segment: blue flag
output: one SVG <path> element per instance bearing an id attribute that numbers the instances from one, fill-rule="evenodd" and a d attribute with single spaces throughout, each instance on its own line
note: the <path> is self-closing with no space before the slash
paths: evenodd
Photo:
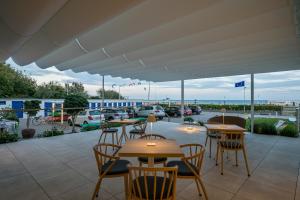
<path id="1" fill-rule="evenodd" d="M 245 85 L 245 81 L 243 81 L 235 83 L 235 87 L 244 87 Z"/>

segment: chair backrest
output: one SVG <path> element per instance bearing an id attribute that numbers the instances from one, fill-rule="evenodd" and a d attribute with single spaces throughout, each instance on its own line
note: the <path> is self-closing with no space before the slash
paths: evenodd
<path id="1" fill-rule="evenodd" d="M 135 123 L 134 128 L 143 131 L 141 132 L 145 132 L 145 131 L 147 127 L 147 121 L 146 120 L 144 121 L 139 121 L 136 125 Z"/>
<path id="2" fill-rule="evenodd" d="M 204 156 L 205 148 L 203 145 L 195 143 L 191 144 L 187 144 L 181 145 L 180 146 L 185 155 L 183 159 L 183 160 L 195 174 L 200 174 L 201 168 L 202 168 L 203 160 Z M 193 167 L 190 165 L 191 163 L 194 167 Z M 195 171 L 195 167 L 194 169 L 195 166 L 197 171 Z"/>
<path id="3" fill-rule="evenodd" d="M 239 126 L 243 128 L 245 128 L 246 124 L 246 119 L 242 118 L 243 117 L 233 116 L 224 116 L 224 124 L 233 124 Z M 222 124 L 223 122 L 223 116 L 215 116 L 211 118 L 206 122 L 209 124 Z"/>
<path id="4" fill-rule="evenodd" d="M 109 128 L 110 128 L 110 124 L 109 123 L 105 121 L 104 123 L 103 121 L 100 125 L 100 129 L 101 127 L 102 131 L 104 131 Z"/>
<path id="5" fill-rule="evenodd" d="M 154 140 L 163 139 L 167 139 L 163 136 L 158 134 L 147 134 L 142 136 L 138 139 Z"/>
<path id="6" fill-rule="evenodd" d="M 224 148 L 235 150 L 236 149 L 241 149 L 243 147 L 244 143 L 244 133 L 238 132 L 222 132 L 224 133 L 219 133 L 220 135 L 220 137 L 218 137 L 218 143 Z"/>
<path id="7" fill-rule="evenodd" d="M 129 199 L 138 199 L 142 200 L 143 199 L 152 200 L 160 199 L 158 200 L 169 199 L 175 199 L 176 189 L 177 167 L 147 168 L 149 167 L 129 167 Z"/>
<path id="8" fill-rule="evenodd" d="M 112 167 L 117 160 L 119 160 L 119 157 L 116 156 L 117 153 L 121 147 L 122 146 L 112 144 L 100 143 L 93 147 L 94 154 L 95 156 L 98 169 L 99 173 L 99 176 L 104 176 Z M 103 167 L 105 164 L 108 165 L 105 169 Z"/>

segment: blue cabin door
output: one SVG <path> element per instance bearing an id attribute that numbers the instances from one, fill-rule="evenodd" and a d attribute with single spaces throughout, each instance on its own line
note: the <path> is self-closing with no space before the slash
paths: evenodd
<path id="1" fill-rule="evenodd" d="M 23 109 L 22 111 L 23 107 L 23 103 L 24 105 L 23 101 L 12 101 L 12 109 L 16 110 L 16 114 L 18 118 L 23 118 Z"/>
<path id="2" fill-rule="evenodd" d="M 51 113 L 52 107 L 52 102 L 45 102 L 44 105 L 44 115 L 45 117 L 48 116 L 49 113 Z"/>

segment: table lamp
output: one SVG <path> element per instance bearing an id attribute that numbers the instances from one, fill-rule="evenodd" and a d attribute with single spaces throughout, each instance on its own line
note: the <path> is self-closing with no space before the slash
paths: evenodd
<path id="1" fill-rule="evenodd" d="M 156 122 L 156 118 L 154 114 L 149 114 L 147 120 L 147 122 L 150 122 L 150 129 L 152 135 L 152 127 L 154 122 Z"/>
<path id="2" fill-rule="evenodd" d="M 224 117 L 226 110 L 227 109 L 223 108 L 221 110 L 223 118 L 223 124 L 225 124 L 225 118 Z"/>
<path id="3" fill-rule="evenodd" d="M 156 122 L 156 118 L 154 114 L 149 114 L 147 120 L 147 122 L 150 122 L 150 130 L 151 132 L 150 133 L 152 137 L 152 127 L 154 122 Z M 148 142 L 147 145 L 148 146 L 156 146 L 156 143 L 152 142 Z"/>

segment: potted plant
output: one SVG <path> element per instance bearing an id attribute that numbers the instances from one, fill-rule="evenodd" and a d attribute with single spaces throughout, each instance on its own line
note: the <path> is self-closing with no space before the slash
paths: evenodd
<path id="1" fill-rule="evenodd" d="M 64 107 L 68 115 L 69 114 L 71 116 L 72 124 L 72 133 L 74 133 L 76 132 L 75 127 L 76 118 L 80 111 L 86 110 L 85 109 L 88 104 L 88 102 L 86 98 L 80 95 L 72 94 L 67 96 L 66 97 L 64 101 Z"/>
<path id="2" fill-rule="evenodd" d="M 25 101 L 24 104 L 24 110 L 26 113 L 27 114 L 26 129 L 23 129 L 21 133 L 23 138 L 32 138 L 35 134 L 35 129 L 30 128 L 30 122 L 32 117 L 36 116 L 36 115 L 41 108 L 40 109 L 40 105 L 41 101 L 37 100 L 31 100 L 29 101 Z"/>

